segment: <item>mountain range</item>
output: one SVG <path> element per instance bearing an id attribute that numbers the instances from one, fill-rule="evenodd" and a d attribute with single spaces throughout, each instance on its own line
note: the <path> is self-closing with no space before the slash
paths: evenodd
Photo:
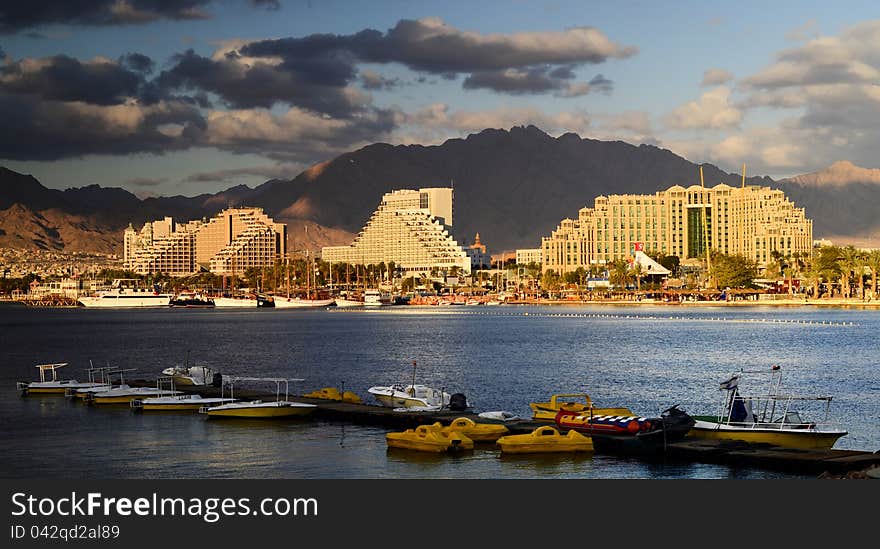
<path id="1" fill-rule="evenodd" d="M 139 198 L 124 189 L 90 186 L 60 190 L 46 188 L 36 178 L 0 167 L 0 247 L 121 253 L 123 229 L 130 223 L 138 228 L 146 221 L 170 216 L 182 221 L 208 217 L 229 206 L 259 206 L 279 222 L 288 223 L 289 247 L 294 250 L 349 243 L 376 208 L 383 194 L 395 189 L 453 185 L 455 191 L 453 234 L 461 244 L 471 243 L 477 231 L 491 252 L 539 246 L 541 236 L 549 235 L 563 217 L 575 218 L 580 207 L 591 206 L 597 195 L 655 192 L 673 185 L 699 184 L 699 166 L 663 148 L 589 139 L 570 133 L 554 138 L 532 125 L 508 130 L 489 129 L 435 146 L 372 144 L 311 167 L 290 180 L 272 179 L 255 188 L 239 185 L 214 194 Z M 747 177 L 747 183 L 780 188 L 814 220 L 814 237 L 869 247 L 880 246 L 880 170 L 864 169 L 847 162 L 839 162 L 819 172 L 776 181 L 768 177 Z M 721 183 L 739 185 L 742 177 L 704 163 L 705 185 Z"/>

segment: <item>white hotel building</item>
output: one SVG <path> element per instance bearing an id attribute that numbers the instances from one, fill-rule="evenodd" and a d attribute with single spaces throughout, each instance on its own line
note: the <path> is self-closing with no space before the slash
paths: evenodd
<path id="1" fill-rule="evenodd" d="M 465 275 L 471 272 L 471 260 L 463 247 L 450 235 L 453 219 L 453 188 L 424 188 L 416 190 L 395 190 L 384 195 L 377 209 L 351 244 L 347 246 L 323 247 L 322 260 L 332 263 L 343 263 L 367 265 L 392 262 L 408 274 L 430 274 L 432 270 L 448 271 L 456 267 Z"/>

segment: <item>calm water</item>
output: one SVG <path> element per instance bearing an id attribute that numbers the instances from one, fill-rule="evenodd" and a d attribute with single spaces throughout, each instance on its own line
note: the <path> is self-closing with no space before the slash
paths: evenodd
<path id="1" fill-rule="evenodd" d="M 139 310 L 25 309 L 0 306 L 0 431 L 2 477 L 127 478 L 355 478 L 402 477 L 429 478 L 779 478 L 784 473 L 701 464 L 650 464 L 607 456 L 502 458 L 492 447 L 459 458 L 386 451 L 383 428 L 317 421 L 209 421 L 197 414 L 133 414 L 127 409 L 92 408 L 57 397 L 18 397 L 14 381 L 35 379 L 37 362 L 69 362 L 65 377 L 80 377 L 90 362 L 138 369 L 132 376 L 151 379 L 165 367 L 183 362 L 188 350 L 192 361 L 207 363 L 227 375 L 303 377 L 297 394 L 326 386 L 345 387 L 368 401 L 367 387 L 410 380 L 412 360 L 418 361 L 418 381 L 466 395 L 477 411 L 505 409 L 529 417 L 528 403 L 562 392 L 588 392 L 598 405 L 624 405 L 641 414 L 655 414 L 677 402 L 690 413 L 711 413 L 716 408 L 718 383 L 736 369 L 782 366 L 784 386 L 796 393 L 834 395 L 832 413 L 850 432 L 834 447 L 874 451 L 880 448 L 879 311 L 810 308 L 530 307 L 445 308 L 397 307 L 373 311 L 322 310 L 312 311 Z"/>

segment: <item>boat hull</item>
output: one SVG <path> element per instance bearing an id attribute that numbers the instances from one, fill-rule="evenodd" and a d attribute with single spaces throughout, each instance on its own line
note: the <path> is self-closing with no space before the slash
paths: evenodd
<path id="1" fill-rule="evenodd" d="M 219 410 L 213 410 L 209 409 L 206 413 L 208 417 L 235 418 L 270 418 L 303 416 L 307 416 L 313 413 L 314 409 L 310 409 L 295 407 L 276 407 L 274 408 L 243 408 Z"/>
<path id="2" fill-rule="evenodd" d="M 469 438 L 454 431 L 447 431 L 433 425 L 431 426 L 421 426 L 416 429 L 409 429 L 403 432 L 386 433 L 386 441 L 388 448 L 393 448 L 426 452 L 440 453 L 473 450 L 475 442 Z"/>
<path id="3" fill-rule="evenodd" d="M 333 299 L 320 299 L 316 300 L 306 299 L 289 299 L 275 296 L 274 303 L 275 308 L 303 308 L 326 307 L 333 305 L 336 301 Z"/>
<path id="4" fill-rule="evenodd" d="M 427 407 L 428 405 L 424 400 L 416 398 L 411 398 L 388 395 L 381 395 L 373 393 L 375 397 L 383 407 L 398 408 L 416 408 Z"/>
<path id="5" fill-rule="evenodd" d="M 688 434 L 688 437 L 699 439 L 740 441 L 752 444 L 767 444 L 789 448 L 806 449 L 831 449 L 838 439 L 846 435 L 847 431 L 818 431 L 810 429 L 769 429 L 731 426 L 703 421 L 698 421 Z"/>
<path id="6" fill-rule="evenodd" d="M 96 308 L 122 308 L 145 307 L 168 307 L 171 301 L 172 295 L 149 295 L 139 296 L 135 295 L 119 296 L 87 297 L 82 297 L 77 300 L 85 307 Z"/>
<path id="7" fill-rule="evenodd" d="M 573 430 L 564 435 L 552 427 L 547 426 L 539 428 L 528 434 L 503 436 L 496 441 L 501 450 L 502 454 L 562 453 L 581 452 L 594 452 L 594 447 L 592 439 Z"/>

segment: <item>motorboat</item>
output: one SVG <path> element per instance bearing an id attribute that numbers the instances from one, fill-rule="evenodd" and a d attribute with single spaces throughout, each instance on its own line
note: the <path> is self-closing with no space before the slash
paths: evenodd
<path id="1" fill-rule="evenodd" d="M 110 289 L 96 292 L 94 296 L 84 296 L 78 298 L 78 302 L 86 307 L 107 308 L 154 307 L 166 307 L 170 304 L 173 294 L 160 292 L 158 284 L 149 289 L 142 287 L 140 281 L 136 279 L 114 279 Z"/>
<path id="2" fill-rule="evenodd" d="M 436 425 L 424 425 L 401 432 L 391 432 L 386 434 L 386 443 L 389 448 L 395 448 L 439 453 L 471 450 L 475 447 L 473 440 L 455 431 L 442 428 Z"/>
<path id="3" fill-rule="evenodd" d="M 503 425 L 486 423 L 478 423 L 467 417 L 460 417 L 451 421 L 449 425 L 445 426 L 438 422 L 433 425 L 438 427 L 438 428 L 456 432 L 476 442 L 494 442 L 499 438 L 509 433 L 509 429 Z"/>
<path id="4" fill-rule="evenodd" d="M 182 308 L 215 308 L 215 302 L 213 298 L 204 295 L 198 292 L 192 291 L 182 291 L 172 298 L 169 304 L 171 307 Z"/>
<path id="5" fill-rule="evenodd" d="M 335 298 L 324 299 L 295 297 L 285 297 L 276 295 L 273 299 L 275 308 L 305 308 L 328 307 L 335 304 Z"/>
<path id="6" fill-rule="evenodd" d="M 118 387 L 105 391 L 94 393 L 86 397 L 86 401 L 93 405 L 130 405 L 132 400 L 152 397 L 169 396 L 180 394 L 180 391 L 160 389 L 151 387 L 129 387 Z"/>
<path id="7" fill-rule="evenodd" d="M 364 301 L 359 299 L 355 299 L 350 296 L 341 296 L 335 298 L 334 301 L 336 307 L 360 307 L 364 306 Z"/>
<path id="8" fill-rule="evenodd" d="M 163 375 L 172 377 L 176 385 L 183 386 L 205 386 L 216 385 L 215 380 L 223 377 L 220 374 L 211 368 L 204 366 L 192 365 L 194 366 L 185 365 L 166 368 L 161 371 Z"/>
<path id="9" fill-rule="evenodd" d="M 628 408 L 622 407 L 595 407 L 589 395 L 585 393 L 572 393 L 568 394 L 555 394 L 551 396 L 550 401 L 546 402 L 535 402 L 528 404 L 533 412 L 533 420 L 554 422 L 560 409 L 564 409 L 573 412 L 581 412 L 591 410 L 594 415 L 599 415 L 630 416 L 635 415 Z"/>
<path id="10" fill-rule="evenodd" d="M 140 411 L 197 411 L 203 407 L 217 406 L 223 404 L 231 403 L 236 400 L 232 398 L 210 397 L 203 397 L 197 394 L 183 394 L 181 395 L 175 395 L 151 397 L 132 400 L 130 404 L 133 409 Z"/>
<path id="11" fill-rule="evenodd" d="M 364 291 L 364 298 L 363 305 L 368 307 L 373 306 L 381 306 L 390 304 L 391 300 L 390 296 L 381 292 L 377 289 L 368 289 Z"/>
<path id="12" fill-rule="evenodd" d="M 308 393 L 304 394 L 303 397 L 352 403 L 361 403 L 360 397 L 354 393 L 349 391 L 341 391 L 334 387 L 327 387 Z"/>
<path id="13" fill-rule="evenodd" d="M 555 428 L 551 426 L 542 426 L 526 434 L 503 436 L 495 442 L 500 448 L 502 454 L 552 453 L 571 452 L 593 452 L 594 448 L 592 439 L 573 430 L 569 430 L 567 434 L 563 435 Z"/>
<path id="14" fill-rule="evenodd" d="M 90 400 L 96 394 L 105 392 L 114 389 L 127 389 L 132 388 L 124 382 L 124 373 L 135 370 L 134 368 L 124 369 L 107 366 L 108 367 L 89 368 L 90 378 L 99 382 L 91 387 L 68 389 L 65 395 L 69 397 L 73 397 L 80 400 Z M 114 381 L 113 377 L 119 375 L 118 381 Z"/>
<path id="15" fill-rule="evenodd" d="M 688 436 L 705 439 L 734 440 L 750 443 L 761 443 L 790 448 L 813 449 L 829 449 L 842 437 L 849 433 L 828 418 L 832 396 L 806 396 L 790 394 L 780 392 L 781 368 L 773 365 L 769 370 L 741 371 L 732 375 L 720 384 L 719 390 L 724 391 L 716 414 L 707 416 L 699 415 L 695 416 L 696 421 Z M 740 383 L 746 375 L 768 375 L 768 388 L 765 393 L 747 394 L 740 393 Z M 806 406 L 810 404 L 824 407 L 824 417 L 819 423 L 803 418 L 795 406 Z"/>
<path id="16" fill-rule="evenodd" d="M 200 407 L 198 411 L 210 418 L 275 418 L 311 415 L 317 409 L 316 405 L 297 402 L 289 400 L 289 381 L 304 381 L 300 379 L 278 378 L 263 378 L 235 376 L 223 379 L 223 388 L 229 386 L 229 398 L 234 398 L 234 384 L 244 382 L 267 382 L 276 384 L 276 401 L 270 401 L 255 400 L 249 401 L 235 401 L 217 405 Z M 282 386 L 284 389 L 283 398 L 281 392 Z M 225 396 L 221 390 L 221 397 Z"/>
<path id="17" fill-rule="evenodd" d="M 38 394 L 55 394 L 64 395 L 69 391 L 73 391 L 97 386 L 101 384 L 100 382 L 91 381 L 85 382 L 80 382 L 74 379 L 66 380 L 58 379 L 57 370 L 70 364 L 69 363 L 60 363 L 40 364 L 35 366 L 39 371 L 39 381 L 27 382 L 18 382 L 16 386 L 23 396 Z"/>
<path id="18" fill-rule="evenodd" d="M 555 421 L 557 427 L 561 429 L 570 429 L 591 437 L 597 451 L 613 453 L 653 453 L 665 449 L 667 443 L 682 440 L 694 425 L 695 419 L 675 405 L 660 413 L 659 417 L 646 417 L 629 414 L 624 415 L 596 414 L 594 410 L 571 411 L 562 406 L 557 414 Z"/>
<path id="19" fill-rule="evenodd" d="M 256 308 L 258 305 L 256 297 L 250 297 L 244 296 L 240 297 L 218 296 L 214 296 L 213 299 L 215 308 Z"/>
<path id="20" fill-rule="evenodd" d="M 413 361 L 412 383 L 408 385 L 400 384 L 395 384 L 387 386 L 372 386 L 368 390 L 382 406 L 393 408 L 417 408 L 425 411 L 436 410 L 446 407 L 457 410 L 462 411 L 468 407 L 465 397 L 459 393 L 451 395 L 443 390 L 415 383 L 417 362 Z"/>

